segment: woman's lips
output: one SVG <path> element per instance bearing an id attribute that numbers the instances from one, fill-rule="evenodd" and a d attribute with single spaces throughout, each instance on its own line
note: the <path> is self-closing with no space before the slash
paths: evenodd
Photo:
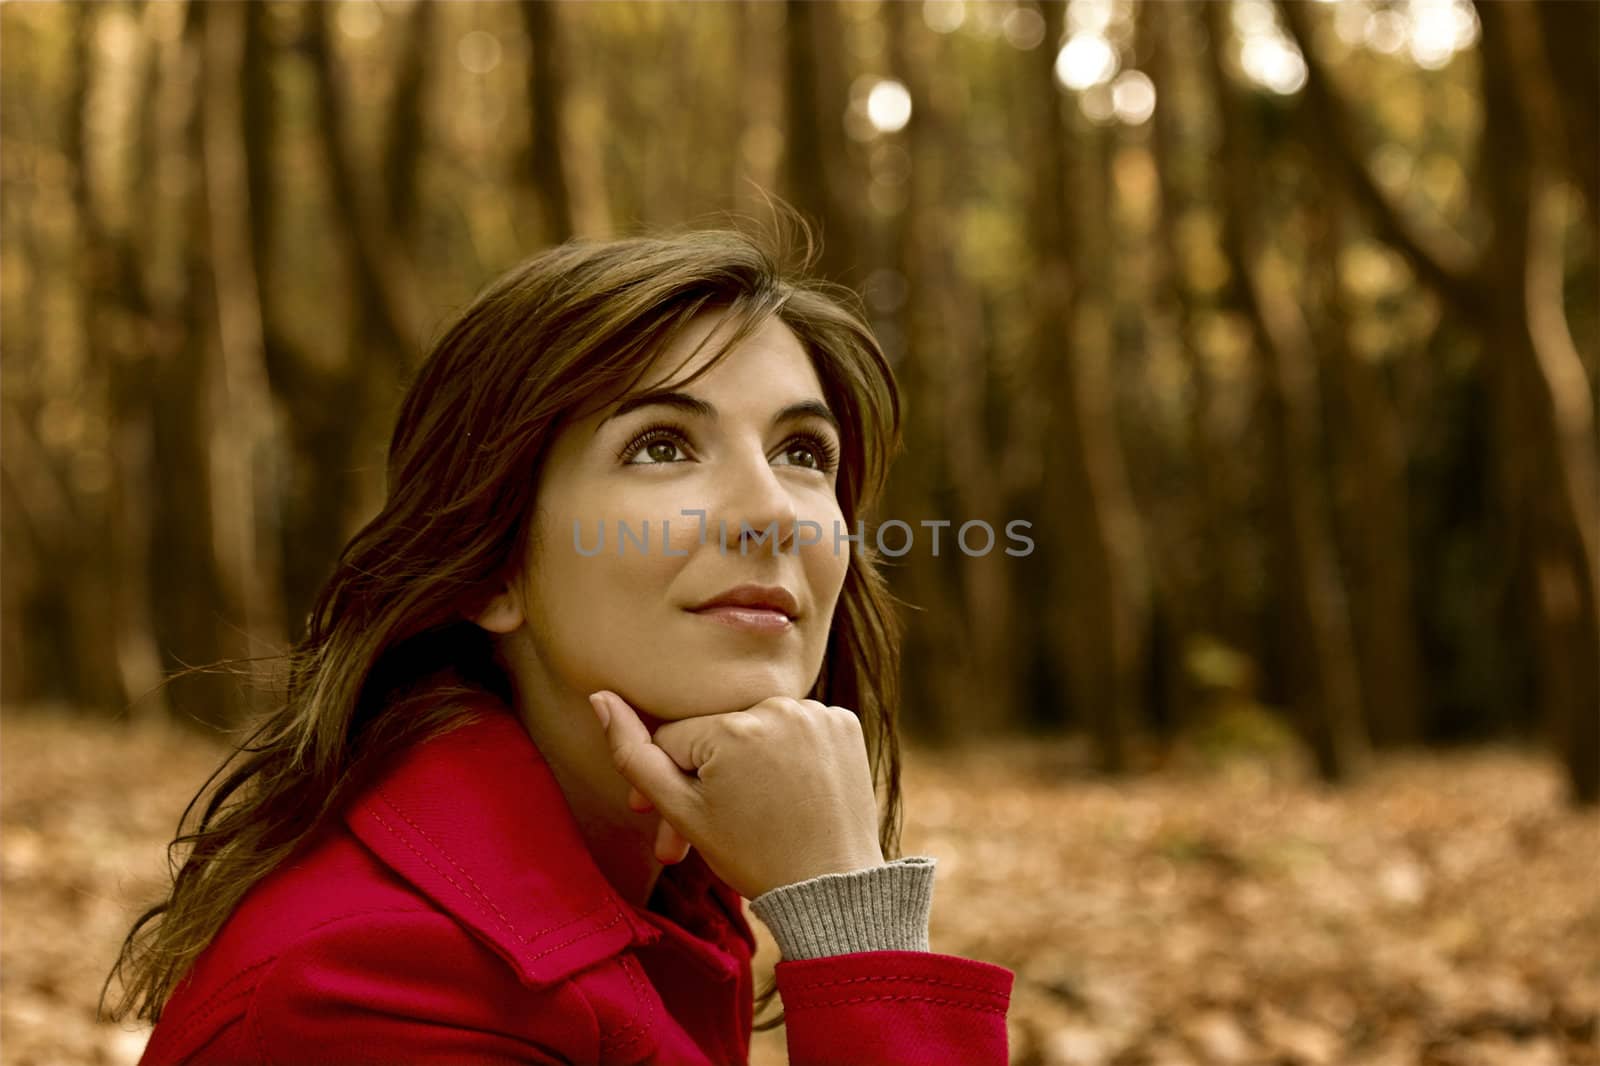
<path id="1" fill-rule="evenodd" d="M 793 621 L 786 614 L 775 610 L 751 607 L 721 605 L 690 612 L 730 627 L 748 632 L 777 634 L 785 632 L 793 627 Z"/>

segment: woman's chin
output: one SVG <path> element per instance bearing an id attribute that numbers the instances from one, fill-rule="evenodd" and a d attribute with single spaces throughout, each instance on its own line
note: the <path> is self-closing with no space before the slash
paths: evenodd
<path id="1" fill-rule="evenodd" d="M 651 704 L 652 714 L 661 722 L 746 710 L 765 699 L 776 697 L 804 698 L 810 689 L 801 679 L 801 672 L 792 670 L 766 670 L 757 672 L 737 671 L 741 676 L 729 677 L 734 671 L 723 672 L 719 677 L 707 677 L 703 686 L 689 686 L 669 694 L 664 692 L 660 700 Z M 650 721 L 645 724 L 654 731 Z"/>

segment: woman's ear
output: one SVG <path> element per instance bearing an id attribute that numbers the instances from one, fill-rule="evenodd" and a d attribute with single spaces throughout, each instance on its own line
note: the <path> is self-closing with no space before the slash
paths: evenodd
<path id="1" fill-rule="evenodd" d="M 526 619 L 518 591 L 512 583 L 505 583 L 472 617 L 472 621 L 488 632 L 499 634 L 508 634 L 520 627 Z"/>

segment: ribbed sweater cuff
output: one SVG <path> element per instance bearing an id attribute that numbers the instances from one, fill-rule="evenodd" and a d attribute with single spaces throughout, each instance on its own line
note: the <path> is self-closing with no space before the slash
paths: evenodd
<path id="1" fill-rule="evenodd" d="M 876 867 L 839 874 L 830 874 L 770 890 L 751 901 L 751 911 L 770 929 L 785 962 L 868 951 L 929 951 L 928 929 L 936 860 L 930 857 L 906 857 Z"/>

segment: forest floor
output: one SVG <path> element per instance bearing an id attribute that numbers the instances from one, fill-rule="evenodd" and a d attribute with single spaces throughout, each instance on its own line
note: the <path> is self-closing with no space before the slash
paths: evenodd
<path id="1" fill-rule="evenodd" d="M 1330 793 L 1262 764 L 1245 761 L 1113 782 L 1083 776 L 1071 742 L 995 742 L 944 753 L 912 750 L 907 759 L 904 853 L 938 856 L 932 947 L 1005 965 L 1018 974 L 1009 1023 L 1013 1062 L 1030 1064 L 1336 1066 L 1600 1066 L 1600 817 L 1563 808 L 1558 768 L 1538 755 L 1505 749 L 1385 757 L 1361 784 Z M 74 715 L 8 712 L 0 722 L 0 902 L 0 1059 L 13 1066 L 136 1062 L 148 1031 L 95 1021 L 95 1000 L 128 924 L 165 877 L 165 845 L 187 800 L 220 759 L 216 744 L 173 728 L 121 728 Z M 758 1034 L 752 1060 L 761 1066 L 783 1062 L 781 1034 Z M 765 939 L 757 971 L 772 960 Z"/>

